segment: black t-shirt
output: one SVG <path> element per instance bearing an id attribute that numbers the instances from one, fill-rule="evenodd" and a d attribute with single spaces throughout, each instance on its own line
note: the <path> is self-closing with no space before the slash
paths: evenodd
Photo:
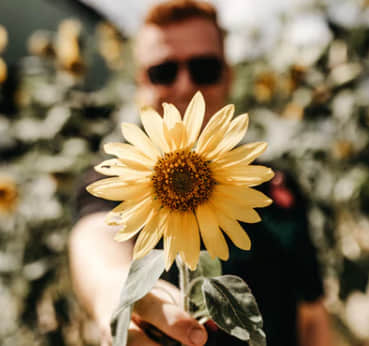
<path id="1" fill-rule="evenodd" d="M 262 219 L 261 223 L 251 224 L 242 224 L 250 237 L 252 245 L 250 251 L 241 250 L 230 243 L 230 259 L 223 263 L 223 274 L 234 274 L 244 279 L 250 287 L 258 304 L 264 320 L 264 330 L 267 336 L 267 346 L 297 346 L 296 327 L 296 314 L 297 304 L 302 301 L 313 301 L 319 298 L 323 292 L 316 252 L 309 235 L 306 213 L 306 204 L 293 181 L 284 174 L 279 172 L 279 179 L 282 175 L 282 183 L 277 184 L 273 181 L 264 184 L 258 189 L 271 196 L 274 202 L 270 207 L 258 209 Z M 77 199 L 77 209 L 80 217 L 94 212 L 111 209 L 117 204 L 90 196 L 83 188 Z M 212 338 L 218 346 L 228 344 L 234 346 L 247 344 L 218 331 Z M 102 177 L 91 170 L 87 175 L 85 181 L 86 185 Z M 169 281 L 176 283 L 177 275 L 174 265 L 168 275 Z"/>

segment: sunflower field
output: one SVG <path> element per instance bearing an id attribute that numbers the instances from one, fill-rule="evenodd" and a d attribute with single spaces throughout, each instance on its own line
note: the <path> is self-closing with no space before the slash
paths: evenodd
<path id="1" fill-rule="evenodd" d="M 62 18 L 54 30 L 42 27 L 29 33 L 25 46 L 28 52 L 14 61 L 5 54 L 13 41 L 6 25 L 0 25 L 0 302 L 2 312 L 0 327 L 0 344 L 4 346 L 31 345 L 97 345 L 98 335 L 94 324 L 81 309 L 73 295 L 68 269 L 68 236 L 76 217 L 75 208 L 76 189 L 84 173 L 100 156 L 103 143 L 122 140 L 118 126 L 122 121 L 138 123 L 134 103 L 134 66 L 131 54 L 131 40 L 106 21 L 96 19 L 92 30 L 87 31 L 82 21 L 72 18 Z M 331 317 L 338 346 L 369 346 L 369 19 L 369 1 L 340 1 L 336 9 L 327 1 L 310 1 L 303 11 L 285 12 L 277 18 L 278 34 L 271 43 L 271 34 L 267 29 L 236 25 L 230 30 L 227 45 L 230 59 L 234 66 L 234 87 L 230 98 L 239 113 L 248 112 L 251 119 L 247 142 L 263 140 L 270 144 L 263 157 L 263 161 L 285 170 L 295 178 L 309 202 L 309 218 L 311 235 L 318 250 L 326 294 L 325 303 Z M 98 82 L 94 78 L 95 69 L 103 70 L 104 78 Z"/>

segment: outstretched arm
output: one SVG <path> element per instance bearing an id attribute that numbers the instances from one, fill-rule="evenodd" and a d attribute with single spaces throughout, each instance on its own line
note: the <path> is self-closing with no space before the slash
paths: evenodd
<path id="1" fill-rule="evenodd" d="M 104 220 L 106 213 L 100 212 L 83 217 L 75 226 L 70 236 L 69 247 L 70 266 L 73 284 L 77 297 L 81 303 L 98 324 L 101 334 L 101 345 L 107 346 L 111 344 L 110 320 L 112 313 L 119 301 L 119 297 L 123 282 L 128 273 L 132 257 L 133 242 L 118 243 L 113 240 L 113 234 L 114 228 L 105 224 Z M 159 345 L 147 337 L 145 333 L 138 327 L 141 322 L 148 322 L 171 337 L 187 345 L 193 346 L 205 344 L 207 337 L 206 330 L 194 319 L 180 309 L 172 300 L 173 295 L 178 297 L 178 290 L 167 282 L 159 281 L 158 285 L 166 289 L 160 289 L 154 288 L 151 292 L 136 304 L 134 312 L 128 339 L 128 346 L 138 345 L 143 346 Z"/>

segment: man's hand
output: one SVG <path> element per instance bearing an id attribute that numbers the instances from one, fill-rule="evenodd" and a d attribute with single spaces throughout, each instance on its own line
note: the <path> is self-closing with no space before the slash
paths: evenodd
<path id="1" fill-rule="evenodd" d="M 104 221 L 106 213 L 95 213 L 82 218 L 75 226 L 72 231 L 69 244 L 71 274 L 75 292 L 80 302 L 95 320 L 100 330 L 101 340 L 101 346 L 110 346 L 112 342 L 110 323 L 111 316 L 118 303 L 121 289 L 128 272 L 132 257 L 133 242 L 118 243 L 113 240 L 114 227 L 107 226 Z M 128 346 L 148 346 L 161 344 L 150 339 L 144 332 L 142 326 L 149 324 L 155 327 L 165 334 L 183 344 L 191 346 L 204 345 L 207 339 L 207 334 L 205 328 L 179 308 L 179 293 L 178 289 L 166 282 L 160 280 L 150 293 L 135 304 L 128 340 Z"/>
<path id="2" fill-rule="evenodd" d="M 135 304 L 128 336 L 128 346 L 155 346 L 160 345 L 161 332 L 182 344 L 190 346 L 197 346 L 204 345 L 207 339 L 207 333 L 204 327 L 201 325 L 187 313 L 182 311 L 177 304 L 179 292 L 175 287 L 163 281 L 159 281 L 152 291 Z M 102 341 L 101 346 L 110 346 L 112 341 L 109 323 L 105 320 L 100 323 Z M 153 332 L 151 326 L 155 326 L 157 330 Z M 152 333 L 156 336 L 151 338 L 148 335 Z"/>

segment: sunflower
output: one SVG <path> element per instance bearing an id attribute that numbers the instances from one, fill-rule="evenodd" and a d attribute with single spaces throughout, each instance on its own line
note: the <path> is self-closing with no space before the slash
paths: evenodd
<path id="1" fill-rule="evenodd" d="M 137 235 L 133 255 L 134 259 L 141 258 L 154 248 L 163 236 L 167 271 L 178 253 L 190 269 L 194 270 L 198 264 L 200 249 L 200 234 L 204 245 L 211 256 L 226 260 L 229 256 L 229 249 L 222 231 L 241 249 L 250 250 L 250 239 L 238 221 L 249 223 L 259 222 L 261 218 L 254 208 L 268 206 L 273 201 L 264 194 L 252 188 L 272 178 L 274 174 L 270 168 L 258 165 L 250 165 L 255 158 L 265 151 L 267 144 L 263 142 L 244 144 L 236 147 L 245 135 L 248 125 L 248 114 L 242 114 L 233 119 L 234 105 L 227 105 L 214 114 L 200 135 L 205 112 L 205 103 L 201 93 L 197 92 L 189 104 L 182 119 L 175 105 L 163 103 L 164 114 L 162 118 L 154 109 L 147 107 L 141 109 L 140 116 L 145 132 L 135 125 L 127 123 L 122 123 L 122 133 L 128 143 L 111 143 L 104 145 L 105 152 L 118 158 L 106 160 L 94 168 L 99 172 L 112 177 L 98 181 L 88 186 L 87 190 L 95 196 L 114 201 L 124 201 L 107 215 L 107 223 L 123 227 L 115 235 L 116 241 L 125 241 Z"/>
<path id="2" fill-rule="evenodd" d="M 0 56 L 0 84 L 6 81 L 7 77 L 7 66 L 3 59 Z"/>
<path id="3" fill-rule="evenodd" d="M 18 195 L 17 187 L 15 181 L 9 176 L 0 174 L 0 214 L 3 213 L 9 213 L 13 212 L 15 208 L 17 203 Z"/>

